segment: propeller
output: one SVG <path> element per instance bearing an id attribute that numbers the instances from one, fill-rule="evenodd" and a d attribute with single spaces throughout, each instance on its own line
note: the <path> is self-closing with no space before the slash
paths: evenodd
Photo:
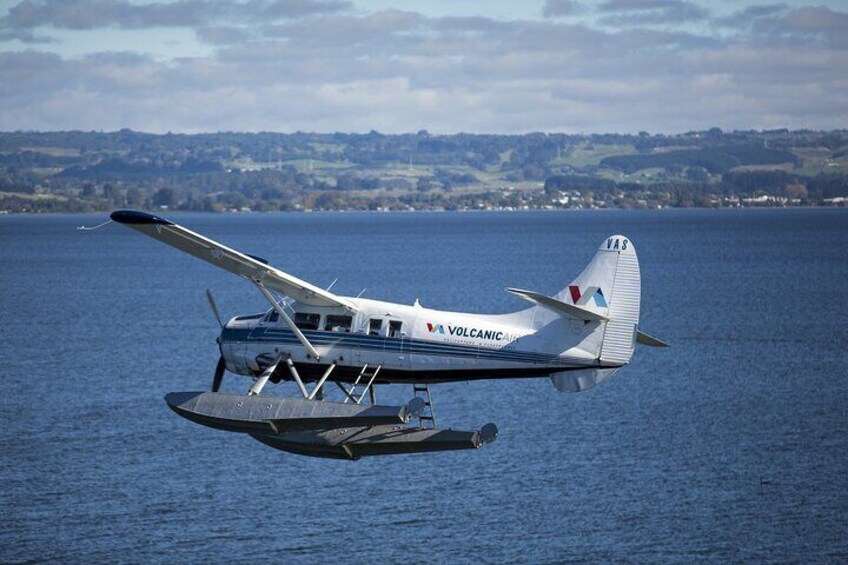
<path id="1" fill-rule="evenodd" d="M 219 360 L 215 370 L 212 386 L 212 392 L 218 392 L 221 386 L 226 366 L 225 361 L 223 355 L 219 359 Z"/>
<path id="2" fill-rule="evenodd" d="M 218 392 L 221 386 L 226 366 L 225 360 L 222 354 L 219 358 L 215 371 L 212 384 L 212 392 Z M 224 327 L 221 317 L 211 290 L 207 288 L 206 293 L 207 299 L 214 315 L 220 327 Z"/>
<path id="3" fill-rule="evenodd" d="M 207 289 L 206 292 L 207 299 L 209 303 L 215 317 L 220 327 L 223 327 L 223 325 L 220 314 L 218 309 L 214 298 L 210 289 Z"/>

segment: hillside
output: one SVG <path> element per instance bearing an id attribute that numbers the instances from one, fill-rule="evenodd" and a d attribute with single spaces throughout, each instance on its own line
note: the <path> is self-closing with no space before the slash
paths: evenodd
<path id="1" fill-rule="evenodd" d="M 0 212 L 103 211 L 123 207 L 218 211 L 241 210 L 562 208 L 840 204 L 848 194 L 848 131 L 815 132 L 789 130 L 726 132 L 716 129 L 677 135 L 559 134 L 492 135 L 482 134 L 433 135 L 426 131 L 410 134 L 231 133 L 154 135 L 126 130 L 115 132 L 0 132 Z"/>

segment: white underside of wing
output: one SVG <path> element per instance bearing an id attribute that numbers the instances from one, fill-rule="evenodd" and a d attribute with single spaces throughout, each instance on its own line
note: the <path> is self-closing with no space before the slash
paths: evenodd
<path id="1" fill-rule="evenodd" d="M 316 306 L 340 306 L 352 311 L 356 309 L 353 303 L 345 299 L 264 263 L 254 258 L 201 235 L 179 225 L 171 223 L 127 223 L 125 225 L 218 267 L 305 304 Z"/>

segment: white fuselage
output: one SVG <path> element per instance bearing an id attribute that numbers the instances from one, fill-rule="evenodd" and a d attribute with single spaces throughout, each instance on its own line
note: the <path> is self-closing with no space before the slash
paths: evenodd
<path id="1" fill-rule="evenodd" d="M 233 318 L 225 325 L 220 338 L 221 351 L 229 371 L 254 377 L 279 355 L 291 358 L 305 379 L 315 379 L 329 363 L 337 363 L 336 374 L 354 376 L 363 365 L 381 366 L 379 382 L 431 382 L 499 377 L 537 377 L 559 371 L 601 366 L 595 352 L 602 336 L 593 331 L 597 325 L 561 317 L 537 307 L 503 315 L 483 315 L 434 310 L 422 307 L 417 303 L 411 306 L 365 299 L 348 298 L 356 307 L 355 313 L 336 307 L 319 307 L 293 303 L 288 314 L 320 355 L 319 360 L 313 357 L 274 310 L 261 314 Z"/>
<path id="2" fill-rule="evenodd" d="M 110 219 L 234 274 L 255 285 L 274 308 L 267 313 L 233 318 L 223 328 L 219 340 L 221 354 L 212 387 L 217 390 L 225 368 L 239 374 L 259 377 L 251 390 L 256 395 L 266 381 L 287 378 L 285 370 L 280 371 L 281 361 L 306 397 L 303 380 L 337 381 L 356 380 L 369 367 L 370 382 L 405 382 L 422 383 L 494 378 L 550 376 L 556 389 L 571 392 L 584 391 L 609 378 L 616 370 L 630 360 L 637 342 L 661 347 L 666 344 L 639 331 L 641 276 L 635 248 L 628 238 L 615 234 L 603 240 L 588 265 L 568 286 L 553 296 L 514 287 L 505 290 L 535 305 L 512 314 L 481 315 L 426 309 L 416 303 L 412 306 L 340 296 L 269 265 L 266 260 L 240 252 L 161 217 L 132 209 L 112 212 Z M 217 308 L 209 294 L 210 303 L 217 316 Z M 275 293 L 293 302 L 280 301 Z"/>

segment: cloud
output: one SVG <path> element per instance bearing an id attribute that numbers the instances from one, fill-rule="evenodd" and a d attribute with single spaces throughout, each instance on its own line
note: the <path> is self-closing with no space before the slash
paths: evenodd
<path id="1" fill-rule="evenodd" d="M 543 17 L 550 18 L 573 15 L 583 12 L 585 10 L 585 6 L 578 2 L 571 0 L 546 0 L 542 10 Z"/>
<path id="2" fill-rule="evenodd" d="M 848 49 L 848 12 L 835 11 L 823 6 L 793 8 L 792 9 L 775 10 L 771 13 L 752 18 L 749 25 L 753 40 L 765 45 L 796 46 L 818 45 L 823 48 Z"/>
<path id="3" fill-rule="evenodd" d="M 404 34 L 412 33 L 428 20 L 420 13 L 395 10 L 387 10 L 361 16 L 347 15 L 331 15 L 292 21 L 280 24 L 266 26 L 262 33 L 269 38 L 283 38 L 296 41 L 301 45 L 329 46 L 342 45 L 355 45 L 365 43 L 373 45 L 384 43 L 392 45 L 402 39 Z"/>
<path id="4" fill-rule="evenodd" d="M 260 12 L 263 19 L 285 19 L 338 12 L 346 10 L 352 7 L 351 2 L 344 0 L 275 0 L 263 7 Z M 251 2 L 248 4 L 258 4 L 261 6 L 264 2 Z"/>
<path id="5" fill-rule="evenodd" d="M 602 24 L 619 27 L 636 25 L 678 23 L 708 19 L 709 12 L 697 4 L 683 0 L 608 0 L 598 6 L 598 12 L 610 14 L 600 19 Z"/>
<path id="6" fill-rule="evenodd" d="M 104 52 L 76 58 L 30 50 L 0 53 L 0 104 L 0 129 L 117 129 L 125 127 L 147 131 L 361 131 L 408 132 L 425 128 L 435 132 L 618 131 L 684 131 L 717 125 L 726 129 L 780 127 L 844 128 L 848 121 L 848 82 L 842 69 L 848 68 L 848 48 L 834 39 L 844 34 L 845 13 L 816 8 L 790 10 L 775 4 L 738 12 L 736 21 L 752 22 L 744 29 L 722 25 L 722 35 L 686 32 L 686 26 L 629 25 L 622 28 L 600 28 L 559 19 L 507 20 L 482 17 L 429 17 L 413 11 L 388 10 L 366 13 L 346 9 L 347 4 L 323 2 L 287 3 L 291 17 L 278 16 L 276 3 L 261 1 L 262 10 L 272 10 L 264 21 L 247 24 L 260 10 L 228 22 L 219 15 L 241 3 L 182 1 L 182 22 L 191 22 L 199 38 L 212 46 L 208 55 L 165 60 L 131 53 Z M 605 2 L 602 14 L 647 14 L 677 8 L 687 3 L 654 0 L 635 3 Z M 107 13 L 103 21 L 117 21 Z M 309 12 L 320 4 L 324 11 Z"/>
<path id="7" fill-rule="evenodd" d="M 218 45 L 225 45 L 239 43 L 246 41 L 251 38 L 251 32 L 242 27 L 228 26 L 203 26 L 196 29 L 196 33 L 199 40 L 203 42 Z"/>
<path id="8" fill-rule="evenodd" d="M 748 6 L 741 10 L 735 12 L 731 15 L 714 20 L 715 24 L 722 27 L 738 28 L 740 29 L 749 27 L 758 19 L 770 17 L 788 10 L 788 5 L 782 4 L 754 5 Z"/>
<path id="9" fill-rule="evenodd" d="M 784 33 L 811 35 L 819 35 L 819 34 L 848 37 L 848 13 L 842 12 L 835 12 L 824 6 L 804 7 L 785 14 L 775 21 L 777 30 Z"/>
<path id="10" fill-rule="evenodd" d="M 35 35 L 30 29 L 5 29 L 0 26 L 0 43 L 15 40 L 28 44 L 51 43 L 52 39 L 45 36 Z"/>
<path id="11" fill-rule="evenodd" d="M 110 26 L 131 29 L 158 27 L 190 27 L 211 25 L 222 21 L 243 23 L 271 21 L 342 11 L 351 7 L 351 3 L 343 0 L 249 0 L 245 1 L 221 0 L 179 0 L 172 2 L 133 3 L 126 0 L 25 0 L 10 8 L 2 23 L 2 27 L 13 29 L 30 29 L 42 26 L 78 30 L 93 29 Z"/>

